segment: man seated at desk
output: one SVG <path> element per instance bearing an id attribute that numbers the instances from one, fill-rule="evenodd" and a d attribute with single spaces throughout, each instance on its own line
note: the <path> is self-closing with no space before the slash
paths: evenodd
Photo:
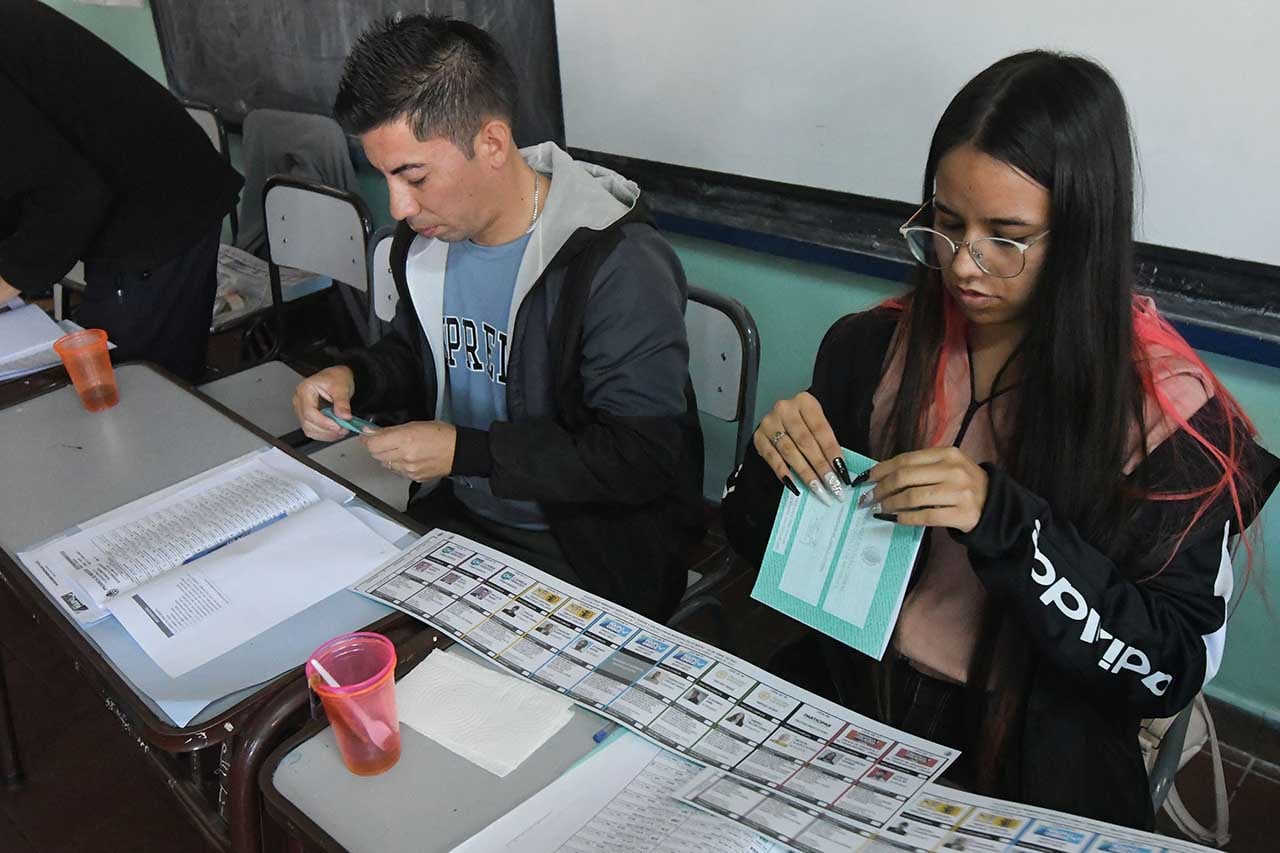
<path id="1" fill-rule="evenodd" d="M 517 150 L 512 134 L 518 82 L 495 39 L 472 25 L 442 17 L 412 16 L 376 26 L 360 38 L 347 60 L 334 109 L 340 124 L 360 136 L 369 161 L 386 176 L 392 214 L 399 222 L 390 257 L 399 297 L 393 335 L 300 383 L 293 402 L 304 430 L 312 439 L 337 440 L 344 432 L 319 411 L 330 402 L 337 414 L 408 409 L 413 420 L 360 438 L 380 463 L 416 484 L 409 512 L 421 521 L 474 537 L 581 587 L 659 619 L 672 612 L 685 587 L 684 553 L 701 533 L 702 441 L 688 369 L 689 351 L 683 317 L 688 288 L 677 256 L 648 220 L 635 184 L 608 170 L 574 160 L 552 142 Z"/>
<path id="2" fill-rule="evenodd" d="M 216 287 L 216 265 L 222 218 L 235 206 L 242 181 L 176 99 L 161 85 L 87 30 L 37 0 L 0 0 L 0 124 L 4 129 L 4 156 L 0 160 L 0 305 L 23 293 L 36 294 L 59 282 L 79 259 L 84 261 L 86 292 L 75 319 L 81 326 L 103 328 L 118 348 L 117 358 L 151 360 L 187 380 L 196 381 L 202 373 Z"/>

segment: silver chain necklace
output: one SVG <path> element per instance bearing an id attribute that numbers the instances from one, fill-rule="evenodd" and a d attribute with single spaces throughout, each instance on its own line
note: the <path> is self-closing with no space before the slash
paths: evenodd
<path id="1" fill-rule="evenodd" d="M 539 216 L 540 185 L 538 172 L 534 171 L 534 183 L 533 208 L 530 225 L 526 231 L 527 235 L 533 231 Z"/>

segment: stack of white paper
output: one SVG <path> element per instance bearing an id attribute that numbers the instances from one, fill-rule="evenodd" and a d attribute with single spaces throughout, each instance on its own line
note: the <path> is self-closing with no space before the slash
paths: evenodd
<path id="1" fill-rule="evenodd" d="M 347 586 L 378 563 L 397 553 L 397 549 L 342 505 L 352 494 L 276 450 L 239 459 L 118 509 L 18 555 L 71 616 L 85 625 L 113 615 L 150 657 L 170 676 L 178 677 L 232 649 Z"/>
<path id="2" fill-rule="evenodd" d="M 58 362 L 58 358 L 51 345 L 64 334 L 63 329 L 34 304 L 24 306 L 0 313 L 0 381 L 16 378 L 49 366 Z"/>
<path id="3" fill-rule="evenodd" d="M 437 651 L 397 684 L 397 702 L 400 720 L 450 750 L 499 777 L 507 776 L 572 718 L 573 701 L 457 654 Z"/>
<path id="4" fill-rule="evenodd" d="M 107 609 L 161 668 L 175 678 L 223 654 L 344 588 L 371 565 L 398 551 L 343 507 L 325 499 L 179 569 L 157 576 L 131 592 L 109 599 Z"/>

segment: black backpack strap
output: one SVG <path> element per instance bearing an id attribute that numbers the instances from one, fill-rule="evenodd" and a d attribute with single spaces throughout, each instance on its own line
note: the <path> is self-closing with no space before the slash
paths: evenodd
<path id="1" fill-rule="evenodd" d="M 392 240 L 389 258 L 389 262 L 396 288 L 400 299 L 405 300 L 409 299 L 406 267 L 407 263 L 407 253 L 414 239 L 417 235 L 405 221 L 399 221 L 396 225 Z"/>

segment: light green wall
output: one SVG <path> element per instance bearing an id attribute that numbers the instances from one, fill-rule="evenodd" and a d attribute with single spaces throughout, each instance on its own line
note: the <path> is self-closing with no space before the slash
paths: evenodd
<path id="1" fill-rule="evenodd" d="M 1280 495 L 1271 500 L 1253 531 L 1255 538 L 1252 575 L 1239 598 L 1239 604 L 1228 624 L 1227 650 L 1221 671 L 1208 690 L 1214 696 L 1268 718 L 1273 725 L 1280 726 L 1280 617 L 1267 599 L 1275 600 L 1280 574 Z M 1202 352 L 1205 361 L 1251 416 L 1259 431 L 1262 443 L 1273 452 L 1280 453 L 1280 369 Z M 1245 564 L 1243 549 L 1235 561 L 1242 571 Z"/>
<path id="2" fill-rule="evenodd" d="M 800 263 L 710 241 L 669 234 L 683 265 L 690 284 L 730 296 L 745 304 L 760 331 L 761 355 L 754 425 L 777 399 L 793 396 L 808 386 L 814 358 L 826 328 L 839 316 L 869 307 L 901 291 L 896 283 L 818 265 Z M 702 419 L 707 453 L 707 465 L 704 484 L 706 496 L 719 498 L 732 461 L 737 427 L 703 415 Z"/>
<path id="3" fill-rule="evenodd" d="M 864 309 L 898 292 L 901 286 L 893 282 L 769 256 L 721 244 L 676 235 L 671 237 L 692 284 L 724 293 L 741 301 L 753 315 L 761 333 L 762 355 L 756 418 L 780 397 L 791 396 L 808 385 L 813 359 L 824 332 L 834 319 L 848 312 Z M 1260 522 L 1263 534 L 1255 555 L 1254 574 L 1230 622 L 1226 657 L 1221 671 L 1209 689 L 1212 694 L 1280 724 L 1280 620 L 1259 594 L 1263 586 L 1275 593 L 1279 572 L 1267 565 L 1267 555 L 1280 555 L 1280 500 L 1274 499 Z M 165 79 L 150 10 L 85 6 L 66 0 L 44 0 L 94 31 L 156 78 Z M 1254 418 L 1266 444 L 1275 451 L 1280 449 L 1280 370 L 1206 353 L 1206 360 Z M 710 465 L 718 471 L 708 482 L 708 494 L 716 493 L 731 459 L 734 431 L 730 425 L 704 420 Z M 390 223 L 386 192 L 379 176 L 366 169 L 358 175 L 376 224 Z"/>

